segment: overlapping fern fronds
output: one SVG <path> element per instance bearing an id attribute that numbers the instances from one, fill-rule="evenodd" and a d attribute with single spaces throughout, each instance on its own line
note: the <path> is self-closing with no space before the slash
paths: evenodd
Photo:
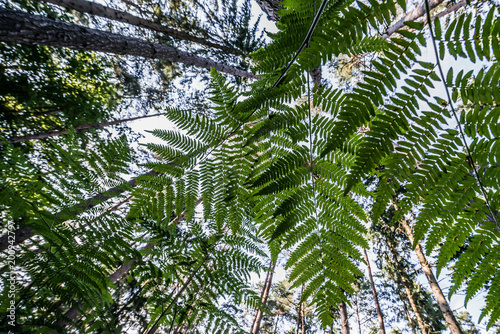
<path id="1" fill-rule="evenodd" d="M 29 228 L 35 235 L 20 248 L 13 248 L 16 258 L 14 270 L 18 270 L 18 293 L 15 300 L 19 323 L 29 326 L 49 326 L 63 317 L 58 306 L 80 308 L 95 305 L 104 310 L 112 300 L 109 291 L 110 283 L 107 276 L 123 258 L 134 257 L 135 252 L 131 246 L 133 228 L 130 223 L 111 209 L 112 204 L 100 205 L 101 198 L 95 194 L 106 194 L 105 190 L 124 184 L 121 174 L 125 172 L 131 159 L 131 151 L 124 138 L 100 143 L 91 148 L 82 147 L 77 138 L 70 135 L 58 144 L 52 143 L 52 150 L 40 154 L 36 164 L 17 148 L 9 145 L 3 148 L 1 188 L 3 221 L 13 223 L 16 228 L 23 227 Z M 119 195 L 106 193 L 107 198 Z M 5 307 L 10 303 L 1 302 Z M 5 293 L 3 301 L 8 300 Z M 2 327 L 6 319 L 2 318 Z"/>

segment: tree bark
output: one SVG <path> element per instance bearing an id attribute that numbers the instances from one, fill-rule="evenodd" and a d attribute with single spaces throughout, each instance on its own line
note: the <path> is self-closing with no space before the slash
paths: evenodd
<path id="1" fill-rule="evenodd" d="M 150 29 L 181 40 L 186 40 L 210 47 L 216 48 L 232 54 L 239 55 L 243 53 L 239 50 L 211 42 L 203 38 L 197 37 L 182 31 L 177 30 L 139 17 L 134 15 L 93 2 L 84 0 L 42 0 L 42 1 L 54 4 L 62 7 L 97 16 L 103 17 L 107 19 L 133 25 L 142 28 Z"/>
<path id="2" fill-rule="evenodd" d="M 418 19 L 426 14 L 425 7 L 425 3 L 423 3 L 407 14 L 400 20 L 391 26 L 383 33 L 382 37 L 387 38 L 400 29 L 405 25 L 405 22 L 417 20 Z M 462 0 L 432 17 L 431 20 L 435 20 L 436 18 L 440 18 L 463 7 L 467 4 L 467 0 Z M 429 0 L 429 8 L 432 9 L 436 7 L 445 0 Z"/>
<path id="3" fill-rule="evenodd" d="M 420 5 L 410 12 L 397 22 L 389 27 L 382 36 L 385 38 L 387 38 L 401 28 L 405 26 L 405 22 L 413 21 L 425 15 L 426 12 L 425 7 L 425 3 L 420 4 Z M 436 7 L 445 0 L 429 0 L 429 8 L 432 9 Z"/>
<path id="4" fill-rule="evenodd" d="M 409 280 L 408 279 L 405 275 L 404 272 L 401 276 L 401 277 L 407 298 L 414 313 L 416 318 L 417 318 L 417 322 L 421 330 L 422 334 L 428 334 L 427 326 L 426 325 L 423 319 L 419 310 L 412 291 Z"/>
<path id="5" fill-rule="evenodd" d="M 339 305 L 341 320 L 341 324 L 342 334 L 350 334 L 350 329 L 348 321 L 347 307 L 344 301 L 341 301 L 340 305 Z"/>
<path id="6" fill-rule="evenodd" d="M 264 307 L 266 305 L 270 290 L 272 283 L 273 276 L 275 267 L 275 262 L 271 260 L 270 263 L 269 268 L 261 294 L 261 301 Z M 258 334 L 260 329 L 261 320 L 262 320 L 263 313 L 261 309 L 257 309 L 254 318 L 251 330 L 251 334 Z"/>
<path id="7" fill-rule="evenodd" d="M 268 20 L 276 22 L 279 21 L 279 17 L 277 13 L 278 10 L 280 9 L 279 0 L 256 0 L 257 3 L 262 10 L 267 16 Z"/>
<path id="8" fill-rule="evenodd" d="M 81 124 L 74 127 L 75 131 L 85 130 L 97 128 L 101 128 L 109 126 L 128 122 L 141 119 L 165 115 L 165 113 L 159 113 L 157 114 L 140 116 L 131 118 L 112 121 L 90 124 Z M 14 137 L 7 139 L 8 142 L 13 144 L 27 141 L 31 140 L 42 139 L 59 136 L 60 135 L 67 134 L 69 130 L 60 130 L 56 131 L 42 133 L 34 134 L 24 136 Z"/>
<path id="9" fill-rule="evenodd" d="M 102 31 L 64 22 L 57 21 L 41 16 L 28 14 L 20 11 L 15 11 L 2 8 L 0 12 L 0 41 L 29 45 L 42 45 L 58 47 L 65 47 L 78 50 L 96 51 L 115 54 L 166 60 L 208 69 L 214 68 L 218 71 L 237 76 L 255 79 L 259 78 L 252 73 L 226 65 L 183 51 L 164 45 L 147 41 L 140 39 Z"/>
<path id="10" fill-rule="evenodd" d="M 274 330 L 273 334 L 277 334 L 277 330 L 278 326 L 279 318 L 280 315 L 278 311 L 277 316 L 277 317 Z"/>
<path id="11" fill-rule="evenodd" d="M 399 255 L 396 250 L 393 244 L 389 242 L 388 247 L 392 256 L 392 261 L 389 256 L 389 261 L 394 262 L 391 265 L 398 271 L 397 274 L 400 278 L 405 291 L 406 296 L 414 313 L 416 318 L 417 318 L 417 322 L 421 330 L 422 334 L 427 334 L 427 328 L 418 308 L 418 306 L 412 292 L 411 283 L 406 274 L 403 270 L 399 269 L 400 267 L 398 257 Z"/>
<path id="12" fill-rule="evenodd" d="M 400 297 L 403 304 L 403 306 L 408 322 L 408 323 L 410 326 L 413 334 L 415 334 L 417 333 L 416 328 L 412 319 L 405 301 L 403 296 L 401 292 L 400 293 Z M 399 284 L 398 285 L 399 287 Z"/>
<path id="13" fill-rule="evenodd" d="M 89 198 L 82 203 L 78 204 L 77 208 L 81 210 L 86 210 L 96 206 L 97 205 L 126 191 L 128 188 L 135 187 L 138 178 L 133 178 L 124 184 L 126 186 L 120 186 L 109 189 L 102 193 L 97 194 Z M 20 244 L 27 240 L 36 234 L 36 233 L 32 228 L 27 226 L 23 226 L 13 232 L 15 238 L 12 246 Z M 0 251 L 3 251 L 9 247 L 8 237 L 10 233 L 8 233 L 0 237 Z M 57 213 L 56 212 L 55 217 L 64 216 L 65 212 L 61 211 Z M 157 175 L 158 173 L 154 171 L 149 172 L 142 175 Z M 70 214 L 76 215 L 79 212 L 75 211 L 70 211 Z"/>
<path id="14" fill-rule="evenodd" d="M 384 323 L 383 314 L 381 310 L 376 289 L 373 278 L 370 263 L 366 250 L 364 250 L 364 254 L 367 265 L 367 269 L 371 287 L 374 298 L 375 305 L 379 322 L 379 326 L 380 328 L 381 334 L 385 334 L 385 327 Z"/>
<path id="15" fill-rule="evenodd" d="M 301 305 L 300 309 L 301 313 L 300 317 L 301 319 L 301 330 L 302 334 L 305 334 L 305 302 L 302 302 Z M 305 288 L 305 284 L 302 285 L 301 297 L 301 299 L 304 292 Z"/>
<path id="16" fill-rule="evenodd" d="M 429 264 L 421 247 L 420 243 L 417 243 L 415 247 L 415 252 L 420 263 L 423 271 L 428 281 L 432 291 L 449 329 L 452 334 L 463 334 L 463 333 L 447 301 Z M 413 231 L 406 219 L 404 217 L 399 221 L 411 243 L 414 244 Z M 396 204 L 394 204 L 395 210 L 399 209 Z"/>
<path id="17" fill-rule="evenodd" d="M 356 306 L 355 308 L 356 316 L 358 327 L 359 334 L 363 333 L 362 332 L 361 325 L 361 321 L 359 311 L 359 299 L 357 295 L 356 296 Z"/>

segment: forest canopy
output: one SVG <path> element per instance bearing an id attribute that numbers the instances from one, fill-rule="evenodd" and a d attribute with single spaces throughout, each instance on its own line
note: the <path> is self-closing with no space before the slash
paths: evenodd
<path id="1" fill-rule="evenodd" d="M 95 2 L 84 0 L 3 0 L 0 9 L 0 211 L 2 226 L 0 241 L 0 331 L 12 333 L 343 333 L 475 333 L 500 331 L 500 64 L 500 8 L 497 1 L 313 0 L 172 0 L 159 3 L 146 0 Z M 132 122 L 154 118 L 153 139 L 144 143 Z M 276 27 L 273 34 L 262 29 L 262 20 Z M 265 17 L 252 15 L 261 9 Z"/>

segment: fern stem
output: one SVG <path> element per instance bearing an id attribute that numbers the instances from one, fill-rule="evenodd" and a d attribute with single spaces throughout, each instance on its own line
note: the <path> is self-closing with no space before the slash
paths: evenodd
<path id="1" fill-rule="evenodd" d="M 200 270 L 203 265 L 209 258 L 209 254 L 207 254 L 202 262 L 191 274 L 188 278 L 183 284 L 182 288 L 174 295 L 172 300 L 165 310 L 163 311 L 154 323 L 152 327 L 147 331 L 144 331 L 145 334 L 153 334 L 157 331 L 159 322 L 170 308 L 176 301 L 177 299 L 184 291 L 191 282 L 193 280 L 195 273 L 196 273 Z"/>
<path id="2" fill-rule="evenodd" d="M 477 169 L 472 156 L 470 148 L 466 140 L 463 130 L 452 101 L 446 82 L 443 70 L 441 64 L 438 52 L 434 35 L 430 13 L 430 9 L 429 5 L 428 0 L 425 0 L 425 6 L 426 14 L 434 51 L 435 55 L 436 61 L 444 88 L 446 93 L 449 105 L 452 112 L 455 120 L 457 124 L 461 138 L 463 144 L 466 149 L 468 161 L 473 170 L 476 179 L 480 189 L 484 197 L 486 206 L 488 209 L 493 220 L 496 225 L 497 230 L 500 230 L 500 225 L 497 220 L 496 216 L 491 208 L 486 191 L 482 183 Z"/>
<path id="3" fill-rule="evenodd" d="M 327 4 L 328 0 L 323 0 L 318 11 L 315 16 L 307 34 L 304 40 L 291 61 L 290 61 L 285 69 L 280 76 L 274 83 L 271 88 L 276 88 L 280 84 L 282 80 L 298 57 L 303 50 L 308 44 L 311 37 Z M 210 153 L 218 147 L 224 144 L 225 141 L 239 130 L 239 126 L 233 129 L 225 139 L 217 145 L 199 162 L 197 164 L 201 162 L 208 157 Z M 242 123 L 246 123 L 254 114 L 259 108 L 256 108 L 244 119 Z"/>

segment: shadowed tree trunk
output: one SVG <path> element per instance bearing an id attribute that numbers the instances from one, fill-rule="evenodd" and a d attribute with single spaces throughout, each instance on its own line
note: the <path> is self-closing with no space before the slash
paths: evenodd
<path id="1" fill-rule="evenodd" d="M 279 310 L 276 317 L 276 321 L 274 330 L 273 334 L 277 334 L 278 325 L 279 321 L 279 316 L 280 318 Z"/>
<path id="2" fill-rule="evenodd" d="M 401 267 L 398 253 L 395 246 L 391 241 L 387 245 L 390 251 L 391 255 L 387 260 L 391 262 L 390 265 L 397 271 L 396 274 L 400 279 L 402 284 L 405 291 L 406 297 L 417 320 L 417 322 L 421 330 L 422 334 L 427 334 L 427 327 L 423 319 L 412 291 L 412 283 L 408 278 L 406 273 Z"/>
<path id="3" fill-rule="evenodd" d="M 29 45 L 43 45 L 57 47 L 65 47 L 78 50 L 96 51 L 115 54 L 166 60 L 208 69 L 213 68 L 220 72 L 242 77 L 257 79 L 252 73 L 183 51 L 161 44 L 151 42 L 140 39 L 102 31 L 64 22 L 54 20 L 44 17 L 1 8 L 0 13 L 0 41 Z"/>
<path id="4" fill-rule="evenodd" d="M 415 252 L 430 286 L 433 294 L 443 315 L 449 329 L 452 334 L 463 334 L 463 333 L 448 303 L 426 258 L 420 243 L 415 244 Z M 414 238 L 412 229 L 407 220 L 404 217 L 399 221 L 409 239 L 412 244 L 414 244 Z M 395 202 L 394 204 L 394 208 L 399 211 L 399 208 Z"/>
<path id="5" fill-rule="evenodd" d="M 367 265 L 367 269 L 371 287 L 373 296 L 374 296 L 375 307 L 376 309 L 379 322 L 379 326 L 381 331 L 381 334 L 385 334 L 385 328 L 383 316 L 380 306 L 376 289 L 373 278 L 370 263 L 366 250 L 364 250 L 364 254 Z"/>
<path id="6" fill-rule="evenodd" d="M 428 330 L 426 325 L 423 319 L 411 288 L 410 282 L 407 277 L 403 274 L 401 277 L 407 298 L 414 313 L 417 320 L 417 322 L 421 330 L 422 334 L 427 334 Z"/>
<path id="7" fill-rule="evenodd" d="M 341 320 L 341 324 L 342 334 L 350 334 L 350 329 L 348 319 L 347 309 L 346 305 L 344 301 L 341 301 L 340 305 L 339 305 Z"/>
<path id="8" fill-rule="evenodd" d="M 300 316 L 301 322 L 301 330 L 302 334 L 305 334 L 305 302 L 302 302 L 300 308 L 300 312 L 301 312 Z M 305 287 L 305 284 L 303 284 L 302 286 L 301 297 L 304 293 Z"/>
<path id="9" fill-rule="evenodd" d="M 264 307 L 266 305 L 272 283 L 273 276 L 276 262 L 271 260 L 269 267 L 269 270 L 266 276 L 265 282 L 261 294 L 261 301 Z M 260 329 L 261 320 L 262 320 L 263 313 L 261 309 L 257 309 L 254 318 L 251 330 L 251 334 L 258 334 Z"/>
<path id="10" fill-rule="evenodd" d="M 358 326 L 358 330 L 359 334 L 363 333 L 362 332 L 361 325 L 361 321 L 359 311 L 359 299 L 357 294 L 356 296 L 356 302 L 355 309 L 357 322 Z"/>
<path id="11" fill-rule="evenodd" d="M 144 19 L 140 17 L 93 2 L 84 0 L 42 0 L 42 1 L 54 4 L 66 8 L 75 10 L 81 12 L 90 14 L 112 20 L 156 31 L 175 38 L 193 42 L 210 47 L 216 48 L 235 55 L 240 55 L 243 53 L 239 50 L 211 42 L 203 38 L 197 37 L 187 33 Z"/>

